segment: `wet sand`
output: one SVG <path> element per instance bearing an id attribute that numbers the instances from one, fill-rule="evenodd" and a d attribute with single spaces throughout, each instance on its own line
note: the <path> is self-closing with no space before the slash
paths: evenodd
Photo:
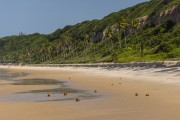
<path id="1" fill-rule="evenodd" d="M 13 101 L 7 102 L 6 101 L 0 102 L 0 119 L 5 120 L 60 120 L 58 119 L 67 120 L 93 120 L 160 120 L 180 120 L 179 110 L 180 112 L 180 89 L 179 82 L 180 78 L 179 73 L 177 69 L 161 71 L 165 69 L 152 69 L 138 70 L 134 69 L 110 70 L 106 70 L 78 68 L 33 68 L 11 67 L 7 69 L 13 72 L 21 72 L 30 73 L 29 75 L 21 77 L 26 79 L 35 78 L 60 79 L 65 80 L 81 88 L 90 90 L 92 91 L 97 90 L 97 93 L 93 94 L 103 94 L 104 96 L 97 99 L 83 100 L 79 102 L 75 102 L 75 100 L 64 101 L 48 102 L 35 102 L 21 101 L 17 102 Z M 2 97 L 15 92 L 20 92 L 22 91 L 44 89 L 52 86 L 18 86 L 7 84 L 4 84 L 8 81 L 2 81 L 4 85 L 0 85 L 0 97 Z M 135 93 L 138 93 L 138 96 L 135 96 Z M 147 93 L 150 96 L 146 96 Z"/>

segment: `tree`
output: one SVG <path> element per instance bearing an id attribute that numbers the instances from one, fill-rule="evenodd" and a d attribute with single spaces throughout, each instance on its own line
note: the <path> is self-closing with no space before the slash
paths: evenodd
<path id="1" fill-rule="evenodd" d="M 96 61 L 95 52 L 95 45 L 92 43 L 90 43 L 91 48 L 90 48 L 92 55 L 94 63 Z"/>
<path id="2" fill-rule="evenodd" d="M 121 38 L 122 40 L 121 36 L 122 32 L 123 32 L 125 36 L 125 29 L 128 25 L 127 21 L 126 23 L 127 20 L 121 17 L 117 17 L 115 18 L 117 25 L 118 23 L 118 38 L 119 44 L 119 48 L 122 48 L 122 42 Z M 126 37 L 125 40 L 125 45 L 127 48 L 126 41 Z"/>
<path id="3" fill-rule="evenodd" d="M 136 29 L 135 32 L 136 39 L 139 45 L 139 50 L 141 54 L 142 52 L 142 50 L 143 46 L 142 48 L 143 44 L 142 46 L 142 41 L 141 41 L 137 39 L 137 34 L 140 28 L 140 23 L 139 19 L 134 19 L 133 21 L 132 19 L 131 25 Z"/>
<path id="4" fill-rule="evenodd" d="M 90 36 L 86 33 L 87 34 L 83 34 L 84 42 L 84 58 L 86 62 L 87 59 L 87 51 L 89 39 Z"/>
<path id="5" fill-rule="evenodd" d="M 126 33 L 126 29 L 129 24 L 125 22 L 123 23 L 122 24 L 122 28 L 124 36 L 125 42 L 125 47 L 127 50 L 127 46 Z"/>
<path id="6" fill-rule="evenodd" d="M 63 42 L 63 49 L 65 57 L 65 60 L 67 56 L 68 58 L 68 54 L 71 58 L 71 51 L 72 39 L 69 34 L 62 34 L 60 38 Z"/>
<path id="7" fill-rule="evenodd" d="M 109 42 L 110 40 L 112 52 L 114 52 L 114 44 L 112 40 L 112 34 L 113 36 L 112 28 L 109 26 L 108 28 L 107 26 L 106 37 Z"/>

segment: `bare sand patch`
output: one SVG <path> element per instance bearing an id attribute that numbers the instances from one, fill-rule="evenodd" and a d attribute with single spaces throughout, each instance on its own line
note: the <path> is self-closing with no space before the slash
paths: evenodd
<path id="1" fill-rule="evenodd" d="M 45 120 L 57 120 L 61 119 L 66 120 L 93 120 L 150 120 L 180 120 L 179 110 L 180 112 L 180 95 L 179 76 L 175 76 L 178 72 L 171 73 L 171 71 L 161 73 L 162 69 L 154 69 L 140 70 L 130 69 L 112 70 L 107 70 L 80 68 L 38 68 L 20 67 L 12 68 L 12 67 L 7 69 L 17 73 L 17 71 L 31 73 L 23 78 L 41 78 L 62 79 L 71 82 L 79 87 L 88 89 L 93 91 L 96 90 L 101 93 L 106 94 L 106 96 L 100 99 L 94 100 L 88 100 L 77 102 L 74 100 L 70 101 L 56 102 L 0 102 L 0 113 L 1 111 L 0 119 L 5 120 Z M 0 89 L 0 97 L 6 90 L 9 93 L 16 91 L 21 91 L 29 89 L 25 87 L 20 87 L 14 88 L 10 84 L 5 87 Z M 36 86 L 32 86 L 31 89 L 40 89 L 38 88 L 32 88 Z M 138 93 L 138 96 L 135 96 L 135 93 Z M 147 93 L 150 96 L 146 96 Z"/>

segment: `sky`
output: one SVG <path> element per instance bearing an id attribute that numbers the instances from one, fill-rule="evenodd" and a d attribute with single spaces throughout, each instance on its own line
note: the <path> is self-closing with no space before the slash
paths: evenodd
<path id="1" fill-rule="evenodd" d="M 15 35 L 18 35 L 20 32 L 28 34 L 36 33 L 37 32 L 43 34 L 49 34 L 56 30 L 56 29 L 65 27 L 67 25 L 73 25 L 81 22 L 87 20 L 97 19 L 101 19 L 111 13 L 119 11 L 119 10 L 127 8 L 139 3 L 147 1 L 148 0 L 0 0 L 0 37 Z"/>

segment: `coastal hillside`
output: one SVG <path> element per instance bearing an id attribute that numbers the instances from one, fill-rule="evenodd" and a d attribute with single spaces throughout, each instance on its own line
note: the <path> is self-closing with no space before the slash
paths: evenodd
<path id="1" fill-rule="evenodd" d="M 179 60 L 180 58 L 180 0 L 152 0 L 147 2 L 141 3 L 129 8 L 116 12 L 110 14 L 99 20 L 93 19 L 95 20 L 85 21 L 81 23 L 77 23 L 76 25 L 69 25 L 61 29 L 60 28 L 52 33 L 46 35 L 37 33 L 32 34 L 28 35 L 21 33 L 19 35 L 0 38 L 0 61 L 3 62 L 35 64 L 40 63 L 87 63 L 110 62 L 152 61 L 167 60 Z"/>

